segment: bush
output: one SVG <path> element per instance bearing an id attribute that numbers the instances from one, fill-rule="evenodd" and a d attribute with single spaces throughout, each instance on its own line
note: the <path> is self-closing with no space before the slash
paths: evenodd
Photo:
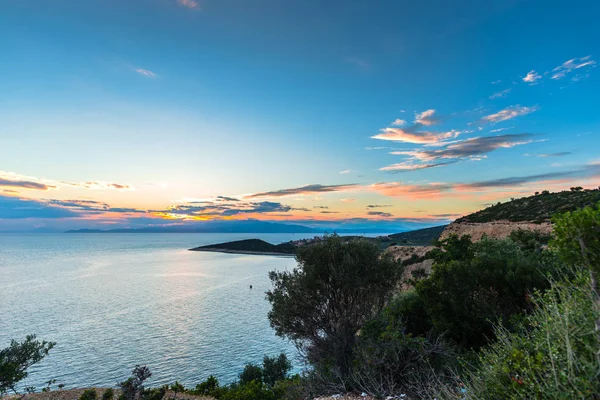
<path id="1" fill-rule="evenodd" d="M 79 400 L 96 400 L 97 396 L 96 391 L 95 389 L 86 389 L 79 398 Z"/>
<path id="2" fill-rule="evenodd" d="M 118 384 L 122 392 L 119 398 L 121 400 L 135 400 L 139 397 L 143 390 L 143 385 L 146 380 L 151 377 L 151 373 L 148 367 L 136 365 L 132 372 L 132 376 L 125 381 Z"/>
<path id="3" fill-rule="evenodd" d="M 438 251 L 431 275 L 417 284 L 416 289 L 438 335 L 444 333 L 464 349 L 478 349 L 494 340 L 495 334 L 494 326 L 499 323 L 510 329 L 527 312 L 531 311 L 530 293 L 535 289 L 544 289 L 549 287 L 548 276 L 557 276 L 564 267 L 553 253 L 547 252 L 528 251 L 509 239 L 501 240 L 484 239 L 477 243 L 472 243 L 466 238 L 452 237 L 441 243 L 442 247 Z"/>
<path id="4" fill-rule="evenodd" d="M 9 347 L 0 350 L 0 396 L 4 395 L 10 390 L 17 394 L 16 385 L 28 376 L 28 368 L 42 360 L 54 346 L 55 342 L 37 341 L 35 335 L 28 335 L 24 341 L 20 343 L 12 339 Z"/>
<path id="5" fill-rule="evenodd" d="M 209 396 L 219 398 L 220 392 L 220 388 L 219 383 L 217 378 L 212 375 L 210 375 L 205 381 L 197 385 L 193 391 L 190 392 L 193 394 L 203 396 Z"/>
<path id="6" fill-rule="evenodd" d="M 282 353 L 277 357 L 271 357 L 265 356 L 263 360 L 262 371 L 263 378 L 263 382 L 268 386 L 273 387 L 278 381 L 282 381 L 286 379 L 290 370 L 291 370 L 292 366 L 286 355 Z"/>
<path id="7" fill-rule="evenodd" d="M 247 364 L 244 368 L 242 372 L 239 377 L 239 382 L 241 386 L 254 381 L 259 383 L 263 383 L 263 371 L 261 367 L 257 365 L 253 364 Z"/>
<path id="8" fill-rule="evenodd" d="M 434 374 L 440 379 L 449 372 L 454 363 L 456 358 L 454 350 L 440 337 L 436 338 L 416 337 L 406 331 L 403 318 L 399 318 L 398 307 L 401 302 L 396 301 L 384 309 L 382 313 L 375 319 L 367 323 L 363 328 L 354 350 L 354 360 L 351 381 L 352 388 L 378 397 L 392 396 L 410 392 L 416 398 L 421 398 L 421 380 Z"/>
<path id="9" fill-rule="evenodd" d="M 272 305 L 269 317 L 272 326 L 278 335 L 288 337 L 300 348 L 313 365 L 328 364 L 337 375 L 347 376 L 351 368 L 352 352 L 355 342 L 356 334 L 365 322 L 373 317 L 385 304 L 402 273 L 402 269 L 390 255 L 382 252 L 376 244 L 361 240 L 344 242 L 335 234 L 316 244 L 299 248 L 296 257 L 299 266 L 291 272 L 271 272 L 270 277 L 273 284 L 273 289 L 266 294 Z"/>
<path id="10" fill-rule="evenodd" d="M 114 390 L 111 388 L 109 388 L 105 390 L 102 396 L 102 400 L 112 400 L 114 397 Z"/>
<path id="11" fill-rule="evenodd" d="M 490 399 L 494 398 L 511 399 L 595 399 L 600 392 L 600 381 L 598 377 L 600 366 L 597 355 L 600 344 L 594 330 L 594 321 L 598 316 L 598 312 L 594 310 L 593 294 L 589 289 L 589 277 L 580 270 L 574 280 L 556 283 L 551 289 L 544 293 L 537 292 L 532 299 L 538 310 L 526 317 L 520 330 L 512 333 L 501 327 L 496 329 L 497 342 L 482 350 L 478 366 L 467 376 L 467 399 Z"/>

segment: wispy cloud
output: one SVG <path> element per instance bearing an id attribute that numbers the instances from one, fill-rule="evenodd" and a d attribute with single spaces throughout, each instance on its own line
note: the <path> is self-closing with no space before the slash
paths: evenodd
<path id="1" fill-rule="evenodd" d="M 535 139 L 533 134 L 522 133 L 520 134 L 511 134 L 483 137 L 477 137 L 468 139 L 451 144 L 442 149 L 430 150 L 398 151 L 392 152 L 390 154 L 410 156 L 412 159 L 425 162 L 429 162 L 441 159 L 458 159 L 479 157 L 500 148 L 510 148 L 519 145 L 530 143 Z"/>
<path id="2" fill-rule="evenodd" d="M 432 168 L 439 167 L 455 163 L 458 161 L 453 161 L 438 163 L 416 163 L 413 161 L 406 161 L 404 162 L 398 163 L 387 166 L 380 168 L 381 171 L 396 172 L 405 172 Z"/>
<path id="3" fill-rule="evenodd" d="M 453 130 L 446 132 L 442 132 L 420 131 L 416 130 L 416 126 L 413 126 L 406 129 L 398 128 L 385 128 L 380 131 L 383 132 L 373 136 L 370 138 L 382 140 L 394 141 L 417 144 L 424 144 L 437 143 L 448 139 L 455 138 L 463 132 Z"/>
<path id="4" fill-rule="evenodd" d="M 500 132 L 506 130 L 513 129 L 514 127 L 514 126 L 512 127 L 506 127 L 494 129 L 489 131 L 491 133 L 495 133 Z"/>
<path id="5" fill-rule="evenodd" d="M 361 58 L 355 57 L 349 57 L 344 60 L 345 62 L 353 65 L 359 69 L 365 71 L 371 68 L 371 64 L 367 61 Z"/>
<path id="6" fill-rule="evenodd" d="M 435 116 L 435 111 L 434 109 L 430 109 L 420 113 L 416 113 L 414 123 L 426 126 L 430 126 L 439 123 L 439 118 Z"/>
<path id="7" fill-rule="evenodd" d="M 48 190 L 57 188 L 56 186 L 50 185 L 45 184 L 40 182 L 24 180 L 13 180 L 0 177 L 0 187 L 19 188 L 23 189 L 38 190 L 46 191 Z"/>
<path id="8" fill-rule="evenodd" d="M 387 212 L 373 211 L 369 211 L 367 214 L 370 216 L 375 216 L 387 218 L 393 217 L 393 214 Z"/>
<path id="9" fill-rule="evenodd" d="M 506 108 L 496 113 L 485 116 L 481 120 L 485 122 L 495 123 L 504 121 L 509 120 L 516 117 L 526 115 L 535 112 L 540 108 L 537 106 L 527 107 L 517 105 Z"/>
<path id="10" fill-rule="evenodd" d="M 257 198 L 280 197 L 299 195 L 304 195 L 317 193 L 340 192 L 351 190 L 356 188 L 360 185 L 356 184 L 325 185 L 317 184 L 312 184 L 299 187 L 278 190 L 258 193 L 247 195 L 246 198 Z"/>
<path id="11" fill-rule="evenodd" d="M 191 9 L 199 9 L 199 7 L 200 7 L 198 2 L 194 0 L 177 0 L 177 3 L 182 6 Z"/>
<path id="12" fill-rule="evenodd" d="M 340 174 L 348 174 L 352 172 L 352 170 L 350 169 L 345 169 L 347 170 L 343 170 L 338 173 Z"/>
<path id="13" fill-rule="evenodd" d="M 267 201 L 243 201 L 236 199 L 229 201 L 226 196 L 220 196 L 216 199 L 193 203 L 172 205 L 163 210 L 150 210 L 151 214 L 162 218 L 171 219 L 198 220 L 225 219 L 229 219 L 240 216 L 244 217 L 257 215 L 274 216 L 280 216 L 280 214 L 286 214 L 292 211 L 310 211 L 309 209 L 303 208 L 297 208 L 277 202 Z"/>
<path id="14" fill-rule="evenodd" d="M 396 119 L 392 124 L 392 125 L 397 126 L 402 126 L 406 124 L 407 122 L 406 120 L 402 119 Z"/>
<path id="15" fill-rule="evenodd" d="M 537 157 L 547 158 L 545 157 L 561 157 L 566 156 L 572 154 L 572 152 L 558 152 L 554 153 L 541 154 Z"/>
<path id="16" fill-rule="evenodd" d="M 501 98 L 505 97 L 510 93 L 512 89 L 510 88 L 495 93 L 488 97 L 491 99 Z"/>
<path id="17" fill-rule="evenodd" d="M 502 82 L 502 80 L 495 80 L 497 81 L 492 81 L 491 84 L 498 84 Z"/>
<path id="18" fill-rule="evenodd" d="M 583 68 L 588 70 L 596 65 L 596 61 L 592 60 L 590 55 L 580 58 L 575 58 L 567 61 L 557 67 L 553 69 L 553 74 L 551 78 L 552 79 L 556 80 L 564 78 L 572 72 Z"/>
<path id="19" fill-rule="evenodd" d="M 157 74 L 150 70 L 145 69 L 141 68 L 138 68 L 134 71 L 141 75 L 148 78 L 156 78 L 157 76 Z"/>
<path id="20" fill-rule="evenodd" d="M 382 205 L 368 205 L 365 207 L 369 209 L 378 208 L 385 208 L 392 207 L 392 205 L 388 204 L 384 204 Z"/>
<path id="21" fill-rule="evenodd" d="M 522 78 L 523 82 L 526 82 L 530 84 L 536 84 L 538 80 L 542 78 L 542 76 L 538 74 L 535 70 L 530 70 L 525 77 Z"/>
<path id="22" fill-rule="evenodd" d="M 110 189 L 122 191 L 134 191 L 135 189 L 134 187 L 128 184 L 123 184 L 115 183 L 100 181 L 76 182 L 69 182 L 63 181 L 59 183 L 69 186 L 82 188 L 94 190 L 103 190 Z"/>

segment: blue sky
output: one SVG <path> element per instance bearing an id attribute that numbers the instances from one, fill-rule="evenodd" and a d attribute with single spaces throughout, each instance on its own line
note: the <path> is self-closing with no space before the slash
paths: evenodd
<path id="1" fill-rule="evenodd" d="M 538 189 L 562 190 L 574 185 L 598 187 L 600 137 L 598 56 L 600 52 L 599 4 L 591 1 L 380 1 L 237 1 L 217 0 L 37 1 L 1 0 L 0 5 L 0 76 L 0 230 L 76 227 L 104 227 L 183 223 L 214 219 L 250 218 L 334 225 L 352 220 L 372 225 L 411 221 L 428 225 L 445 222 L 499 200 L 531 194 Z M 210 208 L 193 209 L 199 200 Z M 386 206 L 376 211 L 368 205 Z"/>

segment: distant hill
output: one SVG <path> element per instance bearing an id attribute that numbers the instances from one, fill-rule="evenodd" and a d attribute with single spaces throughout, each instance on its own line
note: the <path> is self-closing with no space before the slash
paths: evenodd
<path id="1" fill-rule="evenodd" d="M 164 226 L 150 227 L 135 229 L 126 229 L 128 228 L 103 230 L 97 229 L 90 229 L 70 230 L 65 233 L 317 233 L 323 230 L 316 228 L 312 228 L 300 225 L 276 223 L 254 220 L 242 220 L 240 221 L 208 221 L 197 223 L 184 225 Z"/>
<path id="2" fill-rule="evenodd" d="M 496 204 L 478 212 L 468 215 L 456 220 L 455 223 L 482 223 L 503 220 L 513 222 L 529 222 L 540 223 L 549 221 L 550 217 L 555 214 L 578 209 L 590 205 L 594 205 L 600 202 L 600 189 L 590 189 L 584 190 L 580 188 L 571 189 L 573 190 L 551 193 L 546 191 L 532 196 L 515 199 L 509 202 Z"/>
<path id="3" fill-rule="evenodd" d="M 405 232 L 389 235 L 387 236 L 390 238 L 398 245 L 419 246 L 424 246 L 429 245 L 440 237 L 441 233 L 443 232 L 447 225 L 443 225 L 434 227 Z"/>
<path id="4" fill-rule="evenodd" d="M 258 239 L 247 239 L 245 240 L 241 240 L 209 245 L 197 247 L 192 249 L 194 251 L 211 251 L 226 250 L 229 252 L 241 252 L 264 253 L 270 253 L 293 254 L 295 251 L 295 246 L 290 245 L 289 242 L 278 245 L 274 245 L 265 241 Z"/>

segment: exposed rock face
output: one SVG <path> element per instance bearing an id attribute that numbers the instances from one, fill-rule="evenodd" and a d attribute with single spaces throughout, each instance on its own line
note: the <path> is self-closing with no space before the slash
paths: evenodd
<path id="1" fill-rule="evenodd" d="M 470 235 L 473 241 L 479 241 L 485 235 L 490 238 L 497 239 L 504 238 L 510 235 L 511 232 L 520 229 L 524 230 L 537 231 L 543 234 L 552 234 L 552 226 L 550 222 L 545 222 L 537 224 L 530 222 L 513 222 L 500 220 L 496 221 L 483 223 L 454 222 L 447 226 L 440 236 L 440 240 L 447 238 L 450 234 L 465 235 Z"/>
<path id="2" fill-rule="evenodd" d="M 396 260 L 404 262 L 412 258 L 421 259 L 430 251 L 436 247 L 432 246 L 390 246 L 386 251 L 392 254 Z M 415 262 L 405 266 L 404 272 L 401 280 L 402 282 L 400 286 L 401 289 L 408 289 L 409 286 L 406 284 L 406 280 L 412 278 L 412 272 L 421 268 L 428 276 L 432 269 L 433 261 L 432 259 L 426 259 L 421 261 Z"/>

